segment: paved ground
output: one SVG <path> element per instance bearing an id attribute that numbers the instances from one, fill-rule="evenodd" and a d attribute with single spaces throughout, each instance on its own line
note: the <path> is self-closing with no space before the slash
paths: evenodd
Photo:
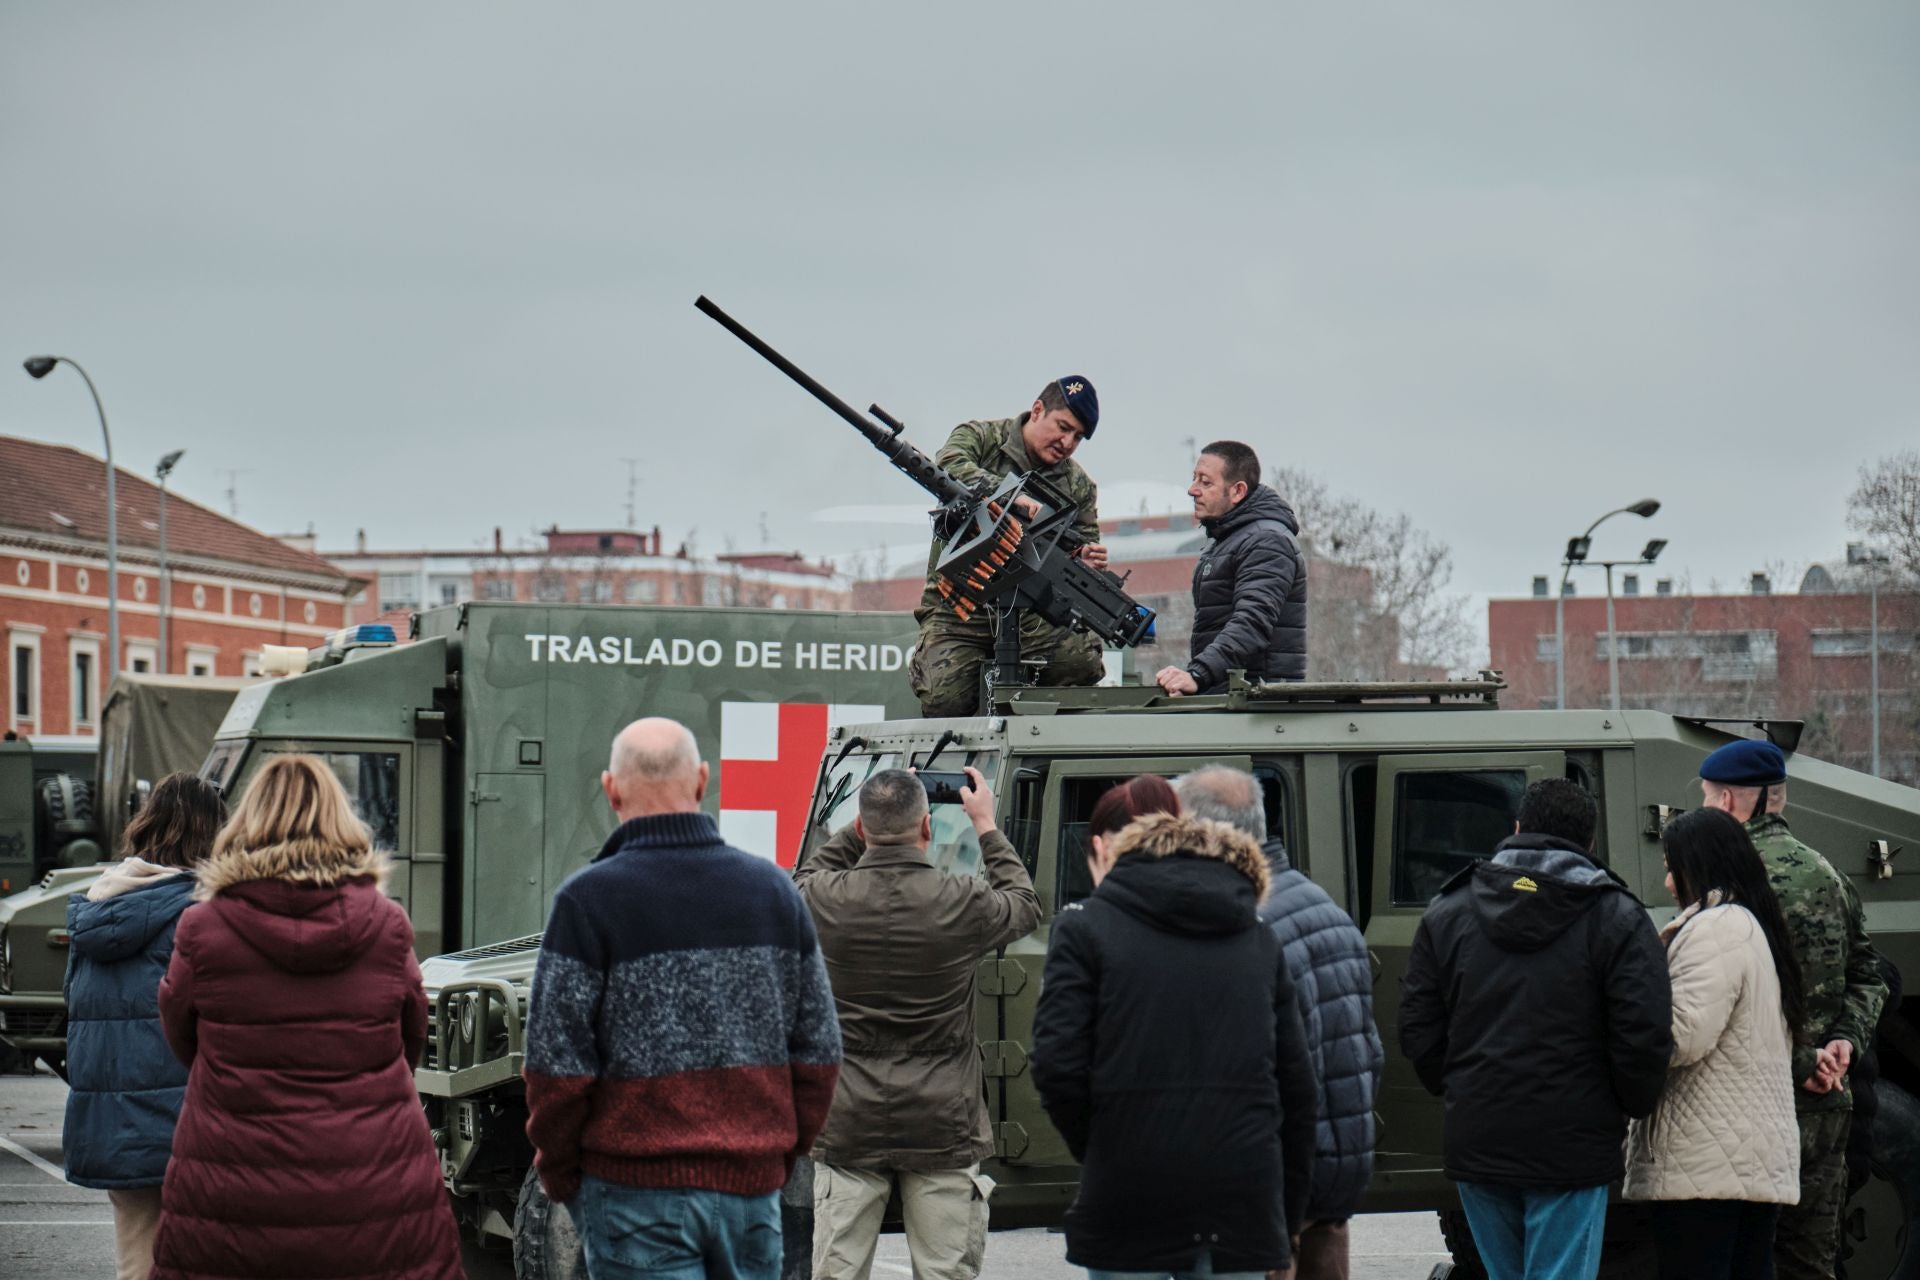
<path id="1" fill-rule="evenodd" d="M 66 1092 L 63 1082 L 43 1072 L 35 1076 L 0 1076 L 0 1275 L 10 1280 L 72 1280 L 113 1275 L 111 1211 L 105 1193 L 72 1187 L 62 1178 L 60 1129 Z M 1446 1261 L 1435 1220 L 1431 1214 L 1398 1214 L 1356 1219 L 1353 1232 L 1353 1280 L 1426 1280 L 1435 1265 Z M 1085 1274 L 1063 1262 L 1063 1238 L 1040 1229 L 994 1233 L 989 1244 L 984 1280 L 1076 1280 Z M 903 1237 L 895 1235 L 882 1238 L 873 1280 L 911 1275 Z M 511 1261 L 503 1255 L 468 1252 L 468 1275 L 475 1280 L 511 1280 Z"/>

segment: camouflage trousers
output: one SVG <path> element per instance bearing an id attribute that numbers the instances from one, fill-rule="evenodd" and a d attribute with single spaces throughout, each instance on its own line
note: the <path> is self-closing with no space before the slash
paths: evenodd
<path id="1" fill-rule="evenodd" d="M 982 619 L 964 624 L 953 618 L 936 616 L 923 623 L 918 642 L 908 666 L 909 682 L 926 718 L 961 717 L 980 714 L 981 674 L 993 656 L 994 640 L 991 625 Z M 1102 647 L 1095 637 L 1041 624 L 1022 628 L 1022 659 L 1045 659 L 1035 678 L 1044 687 L 1097 685 L 1105 673 Z"/>
<path id="2" fill-rule="evenodd" d="M 1782 1206 L 1775 1237 L 1776 1280 L 1832 1280 L 1836 1273 L 1840 1241 L 1840 1222 L 1846 1195 L 1847 1176 L 1845 1158 L 1852 1117 L 1851 1109 L 1802 1112 L 1798 1116 L 1801 1139 L 1799 1204 Z"/>

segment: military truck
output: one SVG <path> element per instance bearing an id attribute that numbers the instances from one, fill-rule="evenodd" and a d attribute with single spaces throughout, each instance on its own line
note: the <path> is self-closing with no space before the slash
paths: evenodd
<path id="1" fill-rule="evenodd" d="M 0 1059 L 42 1059 L 56 1072 L 64 1072 L 65 1016 L 62 991 L 68 952 L 66 901 L 70 893 L 83 891 L 100 872 L 100 864 L 118 852 L 124 828 L 156 781 L 172 772 L 196 770 L 204 760 L 214 733 L 245 678 L 124 673 L 115 678 L 103 703 L 99 738 L 63 739 L 60 750 L 45 751 L 45 740 L 36 740 L 36 829 L 44 832 L 30 878 L 0 870 L 0 933 Z M 7 848 L 5 807 L 18 791 L 4 782 L 10 744 L 0 744 L 0 856 Z"/>
<path id="2" fill-rule="evenodd" d="M 0 897 L 26 888 L 56 865 L 88 865 L 100 859 L 94 811 L 93 790 L 98 751 L 97 739 L 79 736 L 9 737 L 0 741 Z"/>
<path id="3" fill-rule="evenodd" d="M 1214 762 L 1252 771 L 1265 793 L 1271 832 L 1364 929 L 1376 967 L 1376 1015 L 1390 1050 L 1380 1099 L 1381 1137 L 1367 1211 L 1436 1210 L 1456 1258 L 1455 1277 L 1483 1275 L 1440 1160 L 1442 1112 L 1393 1045 L 1400 974 L 1425 905 L 1443 882 L 1510 834 L 1520 792 L 1538 778 L 1571 777 L 1600 801 L 1599 852 L 1662 921 L 1671 917 L 1657 835 L 1670 815 L 1699 803 L 1694 780 L 1701 757 L 1736 735 L 1766 733 L 1790 751 L 1798 726 L 1784 721 L 1734 725 L 1644 711 L 1515 711 L 1498 707 L 1497 679 L 1437 684 L 1234 686 L 1223 695 L 1166 699 L 1154 688 L 1006 690 L 992 717 L 844 725 L 827 739 L 805 847 L 851 819 L 859 784 L 875 770 L 938 756 L 938 768 L 978 767 L 999 796 L 1001 822 L 1031 871 L 1050 923 L 980 963 L 978 1016 L 996 1144 L 994 1225 L 1057 1223 L 1075 1191 L 1077 1168 L 1043 1113 L 1028 1070 L 1031 1028 L 1052 916 L 1088 892 L 1086 820 L 1097 797 L 1115 782 L 1146 771 L 1172 776 Z M 509 1142 L 532 957 L 537 937 L 431 961 L 433 1062 L 420 1073 L 423 1091 L 440 1100 L 454 1168 L 490 1171 L 497 1188 L 513 1181 Z M 1878 948 L 1906 974 L 1920 973 L 1920 864 L 1896 851 L 1920 849 L 1920 792 L 1798 755 L 1791 756 L 1790 818 L 1797 832 L 1857 883 Z M 1920 1006 L 1911 1000 L 1884 1020 L 1875 1175 L 1847 1206 L 1848 1277 L 1920 1277 Z M 515 1257 L 521 1277 L 567 1275 L 571 1239 L 529 1181 Z M 933 856 L 951 874 L 977 874 L 979 848 L 958 808 L 935 806 Z M 1643 1276 L 1653 1271 L 1634 1212 L 1623 1206 L 1609 1230 L 1606 1276 Z"/>

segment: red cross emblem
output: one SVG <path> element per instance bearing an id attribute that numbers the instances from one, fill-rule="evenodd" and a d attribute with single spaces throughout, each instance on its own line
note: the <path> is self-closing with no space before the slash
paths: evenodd
<path id="1" fill-rule="evenodd" d="M 732 843 L 762 856 L 772 856 L 782 867 L 793 867 L 801 844 L 829 726 L 829 706 L 822 704 L 778 704 L 724 703 L 718 800 L 723 835 Z"/>

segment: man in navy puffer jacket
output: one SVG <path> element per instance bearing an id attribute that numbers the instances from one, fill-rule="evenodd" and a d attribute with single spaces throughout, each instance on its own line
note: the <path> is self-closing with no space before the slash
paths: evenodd
<path id="1" fill-rule="evenodd" d="M 1385 1055 L 1372 1013 L 1372 972 L 1364 937 L 1347 914 L 1312 880 L 1291 866 L 1283 841 L 1268 838 L 1263 799 L 1256 780 L 1243 771 L 1214 765 L 1182 777 L 1176 785 L 1184 816 L 1225 822 L 1261 841 L 1272 872 L 1271 888 L 1259 914 L 1283 946 L 1319 1088 L 1315 1158 L 1305 1226 L 1296 1255 L 1295 1280 L 1346 1280 L 1349 1252 L 1347 1220 L 1356 1211 L 1371 1178 L 1375 1137 L 1374 1105 Z"/>
<path id="2" fill-rule="evenodd" d="M 160 1213 L 160 1192 L 189 1073 L 170 1050 L 159 1023 L 157 990 L 171 960 L 176 923 L 189 905 L 196 881 L 188 869 L 205 859 L 224 816 L 224 803 L 216 787 L 188 773 L 163 778 L 126 830 L 128 856 L 67 904 L 71 948 L 66 980 L 69 1091 L 64 1129 L 66 1175 L 73 1184 L 108 1191 L 114 1210 L 119 1280 L 143 1280 L 152 1268 L 152 1244 Z"/>

